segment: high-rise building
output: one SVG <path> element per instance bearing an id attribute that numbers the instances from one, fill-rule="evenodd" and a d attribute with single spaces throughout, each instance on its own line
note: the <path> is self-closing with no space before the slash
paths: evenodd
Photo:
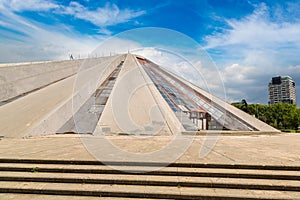
<path id="1" fill-rule="evenodd" d="M 273 77 L 271 82 L 268 85 L 268 89 L 269 105 L 272 105 L 281 102 L 285 103 L 296 104 L 296 94 L 295 83 L 290 76 L 279 76 L 277 77 Z"/>

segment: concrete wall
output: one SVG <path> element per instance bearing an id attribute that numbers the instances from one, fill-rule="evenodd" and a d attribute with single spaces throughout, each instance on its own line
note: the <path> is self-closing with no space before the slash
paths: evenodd
<path id="1" fill-rule="evenodd" d="M 16 64 L 7 65 L 0 67 L 0 102 L 10 99 L 22 94 L 36 89 L 70 76 L 76 73 L 83 60 L 72 60 L 70 61 L 63 61 L 47 62 L 29 63 L 14 65 Z"/>
<path id="2" fill-rule="evenodd" d="M 73 75 L 77 73 L 81 69 L 81 65 L 87 68 L 94 66 L 98 63 L 102 62 L 113 57 L 107 57 L 75 60 L 38 62 L 28 63 L 6 64 L 2 64 L 0 67 L 0 102 L 2 102 L 23 94 L 45 86 Z"/>

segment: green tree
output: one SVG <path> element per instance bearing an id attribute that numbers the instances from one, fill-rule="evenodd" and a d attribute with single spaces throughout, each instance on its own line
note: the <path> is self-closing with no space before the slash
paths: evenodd
<path id="1" fill-rule="evenodd" d="M 291 126 L 292 126 L 294 130 L 298 130 L 298 128 L 300 125 L 300 109 L 297 109 L 297 108 L 293 110 L 292 117 Z"/>
<path id="2" fill-rule="evenodd" d="M 247 104 L 246 100 L 243 99 L 242 102 L 237 104 L 232 104 L 236 107 L 246 112 L 251 115 L 255 115 L 257 118 L 278 129 L 292 129 L 297 130 L 300 125 L 300 109 L 297 108 L 296 105 L 292 104 L 282 103 L 278 103 L 270 106 L 266 105 L 256 104 Z"/>

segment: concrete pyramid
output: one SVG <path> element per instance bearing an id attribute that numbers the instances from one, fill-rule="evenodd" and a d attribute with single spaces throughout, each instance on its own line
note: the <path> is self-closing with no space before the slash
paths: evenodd
<path id="1" fill-rule="evenodd" d="M 63 133 L 72 132 L 76 133 L 103 134 L 164 135 L 178 134 L 184 131 L 213 130 L 269 131 L 274 132 L 279 131 L 252 116 L 251 116 L 212 95 L 175 74 L 138 55 L 128 54 L 75 61 L 52 62 L 56 70 L 43 73 L 44 79 L 39 77 L 39 73 L 34 74 L 35 78 L 27 78 L 27 74 L 20 73 L 26 68 L 27 73 L 38 67 L 42 68 L 46 65 L 51 68 L 51 63 L 24 64 L 16 67 L 14 71 L 20 71 L 19 75 L 28 87 L 22 89 L 16 81 L 4 81 L 2 89 L 6 87 L 13 91 L 1 96 L 2 104 L 0 108 L 0 131 L 8 136 L 18 136 Z M 64 68 L 64 76 L 54 79 L 47 76 L 56 77 Z M 0 68 L 4 72 L 9 71 L 9 66 Z M 6 73 L 5 80 L 7 80 L 14 75 Z M 66 71 L 65 62 L 70 66 Z"/>

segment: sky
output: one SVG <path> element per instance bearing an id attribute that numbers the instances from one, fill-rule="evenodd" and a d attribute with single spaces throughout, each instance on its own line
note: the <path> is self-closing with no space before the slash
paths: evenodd
<path id="1" fill-rule="evenodd" d="M 272 77 L 279 75 L 290 75 L 296 83 L 299 108 L 300 101 L 300 0 L 267 0 L 263 1 L 253 0 L 191 0 L 187 1 L 177 0 L 154 0 L 150 1 L 138 0 L 114 0 L 110 1 L 104 0 L 77 0 L 72 1 L 66 0 L 32 0 L 28 1 L 20 0 L 0 0 L 0 63 L 67 59 L 71 53 L 76 58 L 84 58 L 90 56 L 94 49 L 109 38 L 129 30 L 146 27 L 156 27 L 170 29 L 189 37 L 199 44 L 215 64 L 222 81 L 222 86 L 214 78 L 216 73 L 205 70 L 202 74 L 206 77 L 206 81 L 212 83 L 216 82 L 216 87 L 225 88 L 227 102 L 235 102 L 245 99 L 250 103 L 268 104 L 267 86 Z M 139 42 L 121 38 L 106 52 L 101 52 L 104 56 L 109 50 L 118 53 L 116 48 L 122 46 L 122 52 L 130 49 L 144 47 Z M 157 43 L 164 43 L 164 38 L 158 38 Z M 178 68 L 183 67 L 175 63 L 170 63 Z M 152 52 L 152 55 L 159 55 Z"/>

